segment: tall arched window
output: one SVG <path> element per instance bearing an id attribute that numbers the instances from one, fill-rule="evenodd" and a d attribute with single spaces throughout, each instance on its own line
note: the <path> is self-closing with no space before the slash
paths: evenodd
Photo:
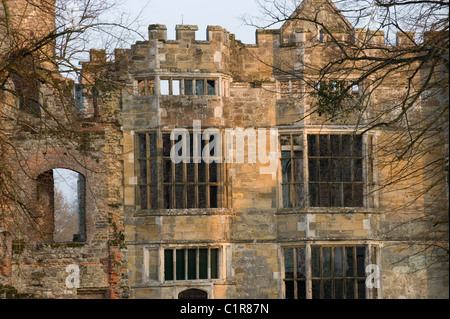
<path id="1" fill-rule="evenodd" d="M 56 242 L 84 242 L 86 239 L 86 201 L 85 196 L 86 192 L 85 177 L 81 174 L 72 170 L 58 168 L 50 170 L 39 175 L 37 179 L 37 192 L 39 207 L 39 216 L 41 216 L 42 225 L 41 229 L 44 240 Z"/>

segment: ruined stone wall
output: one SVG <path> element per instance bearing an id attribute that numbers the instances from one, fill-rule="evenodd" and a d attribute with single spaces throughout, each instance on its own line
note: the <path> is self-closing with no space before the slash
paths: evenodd
<path id="1" fill-rule="evenodd" d="M 3 275 L 21 292 L 43 297 L 176 298 L 187 289 L 200 289 L 211 298 L 287 298 L 287 250 L 301 248 L 307 255 L 306 262 L 311 264 L 311 250 L 315 247 L 363 247 L 365 264 L 377 264 L 381 270 L 381 289 L 373 290 L 361 286 L 367 297 L 388 298 L 448 298 L 448 279 L 442 276 L 448 268 L 448 263 L 432 264 L 433 260 L 423 249 L 429 242 L 422 237 L 433 221 L 425 218 L 434 203 L 439 202 L 443 210 L 442 187 L 431 197 L 420 195 L 429 182 L 421 171 L 414 176 L 413 182 L 405 181 L 384 188 L 401 169 L 390 164 L 396 155 L 395 145 L 386 146 L 404 129 L 387 131 L 382 129 L 371 131 L 362 138 L 362 175 L 364 193 L 359 207 L 313 207 L 308 202 L 308 175 L 304 175 L 299 207 L 285 207 L 283 193 L 284 178 L 280 162 L 286 147 L 282 137 L 293 136 L 292 146 L 302 151 L 300 169 L 302 173 L 308 171 L 307 136 L 316 134 L 349 135 L 359 131 L 404 95 L 405 73 L 399 73 L 375 90 L 365 109 L 345 114 L 332 121 L 317 113 L 317 82 L 337 78 L 321 79 L 311 66 L 324 66 L 336 52 L 336 44 L 321 36 L 311 22 L 288 23 L 279 30 L 258 30 L 256 45 L 245 45 L 219 26 L 208 26 L 206 41 L 195 40 L 196 25 L 177 25 L 176 39 L 168 40 L 166 26 L 158 24 L 149 25 L 149 40 L 137 42 L 128 49 L 116 49 L 114 62 L 107 61 L 105 51 L 92 49 L 89 61 L 83 63 L 84 80 L 78 88 L 79 99 L 72 112 L 78 116 L 77 133 L 85 133 L 78 147 L 64 147 L 59 142 L 37 144 L 38 139 L 30 133 L 15 136 L 18 147 L 24 150 L 33 174 L 23 178 L 33 194 L 36 176 L 50 168 L 63 167 L 79 171 L 87 178 L 87 241 L 83 243 L 57 243 L 33 241 L 22 246 L 9 237 L 8 250 L 12 259 L 0 265 Z M 219 173 L 222 190 L 218 208 L 165 208 L 164 185 L 155 191 L 159 207 L 143 210 L 141 195 L 142 173 L 141 160 L 149 170 L 151 149 L 141 154 L 140 134 L 154 133 L 157 138 L 154 145 L 162 168 L 163 142 L 160 137 L 175 128 L 194 129 L 194 121 L 200 121 L 202 128 L 233 129 L 277 128 L 280 136 L 277 152 L 277 170 L 270 174 L 260 173 L 268 164 L 247 162 L 253 154 L 246 139 L 244 145 L 245 164 L 234 162 L 223 164 Z M 343 41 L 355 41 L 369 37 L 381 46 L 385 35 L 357 29 L 354 37 L 349 35 L 345 20 L 328 1 L 320 1 L 326 8 L 318 17 L 320 22 L 329 23 L 333 34 Z M 65 287 L 65 267 L 69 264 L 80 265 L 81 288 L 72 290 Z M 170 279 L 180 265 L 176 258 L 182 260 L 190 279 Z M 293 14 L 311 14 L 315 12 L 309 0 Z M 418 168 L 432 160 L 433 152 L 413 164 Z M 189 269 L 193 257 L 196 253 L 198 262 L 195 276 Z M 209 269 L 206 274 L 200 275 L 201 253 Z M 425 117 L 419 104 L 412 115 Z M 305 288 L 309 297 L 315 293 L 311 284 Z M 348 75 L 348 79 L 357 79 L 360 75 L 355 72 Z M 160 184 L 165 172 L 155 172 Z M 204 86 L 200 91 L 193 91 L 192 84 Z M 362 84 L 354 94 L 362 94 Z M 399 37 L 399 46 L 406 39 Z"/>
<path id="2" fill-rule="evenodd" d="M 137 146 L 134 134 L 148 130 L 167 130 L 177 127 L 191 128 L 194 120 L 201 120 L 202 127 L 235 128 L 278 128 L 281 133 L 317 134 L 322 133 L 334 134 L 351 133 L 356 126 L 363 127 L 392 103 L 388 100 L 398 101 L 402 94 L 405 76 L 399 73 L 373 94 L 373 99 L 365 110 L 330 121 L 316 113 L 317 104 L 316 89 L 317 81 L 322 80 L 309 66 L 324 66 L 336 51 L 335 43 L 326 38 L 319 44 L 317 30 L 309 30 L 307 23 L 276 30 L 257 31 L 257 45 L 244 45 L 219 27 L 209 27 L 207 41 L 195 41 L 196 26 L 177 26 L 177 40 L 167 40 L 165 25 L 151 25 L 149 29 L 149 41 L 137 43 L 131 50 L 120 52 L 123 76 L 127 78 L 129 89 L 123 93 L 124 120 L 125 172 L 126 239 L 128 246 L 128 270 L 133 298 L 176 298 L 179 292 L 191 288 L 204 289 L 210 298 L 284 298 L 286 292 L 284 286 L 283 247 L 318 245 L 367 245 L 369 251 L 376 248 L 377 253 L 367 258 L 382 268 L 382 289 L 370 295 L 388 298 L 437 296 L 447 284 L 431 279 L 428 256 L 417 254 L 423 246 L 417 236 L 429 226 L 424 218 L 424 199 L 420 197 L 407 209 L 403 205 L 423 187 L 423 179 L 417 176 L 415 185 L 404 192 L 400 183 L 390 189 L 379 190 L 378 186 L 388 183 L 393 173 L 382 165 L 391 161 L 389 150 L 378 151 L 384 141 L 389 141 L 395 136 L 395 132 L 374 131 L 364 138 L 364 156 L 375 153 L 375 162 L 364 162 L 364 176 L 367 194 L 362 208 L 283 208 L 280 171 L 273 175 L 260 174 L 261 163 L 226 164 L 227 188 L 230 200 L 225 210 L 137 210 L 135 151 Z M 205 282 L 185 281 L 165 282 L 163 278 L 162 253 L 165 247 L 183 247 L 200 244 L 223 245 L 226 259 L 223 265 L 222 280 Z M 199 76 L 199 74 L 219 77 L 223 86 L 217 96 L 178 96 L 159 94 L 158 80 L 169 78 L 174 79 Z M 155 94 L 151 96 L 138 96 L 135 81 L 149 76 L 155 79 Z M 384 34 L 357 30 L 356 39 L 372 37 L 372 41 L 383 44 Z M 339 23 L 332 30 L 334 36 L 343 41 L 354 41 Z M 332 10 L 319 18 L 331 22 L 335 14 Z M 355 73 L 348 76 L 357 79 L 359 74 Z M 369 139 L 375 148 L 369 150 Z M 410 221 L 417 218 L 421 219 L 414 223 Z M 399 34 L 399 44 L 403 43 Z"/>

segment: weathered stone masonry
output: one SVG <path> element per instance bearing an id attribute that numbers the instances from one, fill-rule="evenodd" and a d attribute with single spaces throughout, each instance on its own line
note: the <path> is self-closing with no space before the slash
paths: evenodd
<path id="1" fill-rule="evenodd" d="M 128 49 L 116 49 L 114 61 L 107 61 L 103 50 L 92 50 L 90 60 L 83 65 L 85 81 L 77 85 L 77 106 L 82 130 L 89 132 L 90 153 L 71 152 L 74 158 L 86 158 L 87 170 L 69 160 L 56 148 L 44 155 L 31 135 L 20 139 L 21 147 L 28 148 L 36 176 L 55 167 L 69 168 L 84 175 L 90 191 L 86 193 L 86 243 L 35 243 L 27 245 L 0 275 L 20 291 L 39 297 L 181 298 L 187 295 L 211 298 L 448 298 L 448 263 L 426 268 L 427 256 L 421 254 L 420 232 L 428 225 L 412 222 L 425 213 L 425 195 L 406 209 L 401 208 L 415 190 L 404 191 L 401 184 L 387 193 L 376 188 L 388 179 L 389 170 L 378 163 L 387 160 L 390 155 L 376 148 L 391 137 L 392 132 L 372 131 L 352 141 L 356 125 L 363 128 L 367 119 L 389 105 L 403 85 L 401 75 L 372 93 L 373 104 L 362 119 L 353 114 L 332 123 L 312 112 L 317 96 L 299 78 L 317 81 L 317 75 L 308 69 L 307 65 L 324 65 L 334 51 L 331 43 L 317 45 L 318 31 L 314 24 L 299 21 L 287 23 L 277 30 L 256 30 L 256 45 L 243 44 L 221 26 L 208 26 L 206 41 L 195 40 L 196 25 L 177 25 L 175 41 L 167 39 L 167 28 L 161 24 L 150 24 L 148 40 L 137 42 Z M 195 120 L 204 129 L 277 128 L 279 133 L 278 168 L 273 174 L 261 174 L 260 168 L 268 165 L 259 162 L 175 165 L 169 161 L 170 133 L 175 127 L 190 130 L 192 141 Z M 334 154 L 343 154 L 350 145 L 353 155 L 348 155 L 351 180 L 341 181 L 332 191 L 311 177 L 315 173 L 309 162 L 332 161 L 333 157 L 319 154 L 323 147 Z M 312 14 L 320 7 L 319 21 L 326 23 L 344 39 L 353 34 L 331 2 L 305 0 L 293 15 Z M 69 264 L 80 265 L 81 288 L 65 289 L 65 267 Z M 381 271 L 381 287 L 373 290 L 365 286 L 365 266 L 376 264 Z M 98 74 L 121 83 L 120 88 L 99 80 Z M 367 36 L 371 32 L 357 29 L 356 38 Z M 373 40 L 382 43 L 383 34 L 375 34 Z M 245 158 L 252 156 L 245 142 Z M 405 41 L 399 34 L 399 46 Z M 11 241 L 7 250 L 14 251 Z"/>

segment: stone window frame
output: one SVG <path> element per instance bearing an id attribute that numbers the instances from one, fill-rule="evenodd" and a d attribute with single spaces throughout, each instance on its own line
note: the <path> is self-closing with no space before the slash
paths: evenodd
<path id="1" fill-rule="evenodd" d="M 366 280 L 369 273 L 366 272 L 368 265 L 380 265 L 381 251 L 381 244 L 377 242 L 351 242 L 345 241 L 337 243 L 333 243 L 322 241 L 282 244 L 280 249 L 282 276 L 282 298 L 297 299 L 325 299 L 324 291 L 325 289 L 324 281 L 331 281 L 331 295 L 329 299 L 336 299 L 335 290 L 337 280 L 342 280 L 343 284 L 342 298 L 347 298 L 345 289 L 347 284 L 346 280 L 353 281 L 353 287 L 354 295 L 358 298 L 358 280 L 360 284 L 364 283 L 364 290 L 365 298 L 360 299 L 378 299 L 382 298 L 382 287 L 377 288 L 375 287 L 369 288 L 366 284 Z M 358 274 L 357 263 L 354 263 L 354 273 L 348 276 L 345 270 L 341 276 L 335 275 L 335 262 L 332 255 L 335 253 L 335 248 L 341 248 L 342 267 L 344 270 L 345 262 L 345 257 L 347 247 L 352 249 L 355 254 L 352 261 L 357 261 L 356 248 L 360 247 L 364 248 L 364 276 L 360 271 Z M 312 247 L 316 247 L 320 249 L 319 259 L 319 275 L 312 273 Z M 323 248 L 330 248 L 330 272 L 329 276 L 324 275 L 323 258 Z M 286 251 L 288 249 L 292 250 L 293 255 L 292 276 L 287 277 L 286 269 L 287 264 Z M 303 267 L 295 267 L 298 261 L 298 250 L 303 249 Z M 319 298 L 314 298 L 313 282 L 319 282 Z M 287 296 L 286 282 L 292 283 L 292 294 Z M 303 296 L 299 296 L 299 284 L 301 289 L 305 289 Z M 299 276 L 298 271 L 303 268 L 304 274 Z"/>
<path id="2" fill-rule="evenodd" d="M 231 263 L 229 263 L 231 256 L 231 245 L 226 243 L 203 243 L 175 244 L 157 244 L 145 246 L 143 250 L 143 264 L 142 283 L 146 285 L 155 286 L 169 286 L 173 285 L 180 286 L 182 290 L 188 287 L 193 287 L 197 285 L 208 285 L 216 283 L 224 283 L 231 274 Z M 208 267 L 210 263 L 210 258 L 209 251 L 212 249 L 218 249 L 217 262 L 217 278 L 211 278 L 211 273 L 208 268 L 208 275 L 206 279 L 165 280 L 165 250 L 173 250 L 176 255 L 176 250 L 188 250 L 191 249 L 208 249 Z M 185 264 L 185 272 L 187 273 L 188 269 L 186 264 L 188 261 L 186 257 Z M 174 256 L 173 262 L 176 263 L 175 256 Z M 174 273 L 177 267 L 174 265 Z"/>
<path id="3" fill-rule="evenodd" d="M 167 283 L 172 282 L 213 281 L 221 279 L 221 258 L 223 253 L 220 246 L 212 245 L 188 245 L 186 246 L 164 247 L 163 252 L 162 265 L 163 273 L 162 282 Z M 190 278 L 190 270 L 189 272 L 190 264 L 190 252 L 195 252 L 195 264 L 194 268 L 195 274 L 195 278 Z M 206 265 L 206 274 L 201 274 L 201 259 L 205 257 Z M 166 263 L 168 258 L 171 258 L 172 265 L 167 265 Z M 201 256 L 201 252 L 206 252 L 206 256 Z M 180 255 L 182 257 L 181 264 L 178 260 Z M 172 270 L 172 273 L 168 276 L 167 271 Z M 213 265 L 213 254 L 215 258 L 215 265 Z M 183 272 L 181 275 L 179 270 Z M 178 277 L 182 275 L 182 279 Z"/>
<path id="4" fill-rule="evenodd" d="M 160 96 L 200 96 L 219 97 L 221 92 L 220 85 L 220 81 L 219 77 L 188 77 L 182 76 L 178 77 L 174 76 L 161 76 L 159 80 L 160 90 Z M 161 85 L 162 81 L 168 81 L 168 89 L 167 93 L 163 94 L 161 89 Z M 192 81 L 192 92 L 188 94 L 186 91 L 186 81 Z M 197 90 L 197 84 L 200 80 L 203 82 L 202 86 L 202 90 Z M 179 87 L 175 92 L 174 87 L 174 83 L 175 81 L 179 82 Z M 211 83 L 214 83 L 213 92 L 210 91 Z"/>
<path id="5" fill-rule="evenodd" d="M 193 163 L 191 154 L 190 159 L 190 163 L 183 163 L 176 164 L 171 161 L 170 156 L 170 149 L 177 142 L 170 140 L 170 131 L 158 129 L 135 133 L 135 170 L 137 179 L 136 192 L 136 209 L 141 210 L 192 209 L 220 209 L 227 208 L 229 200 L 228 198 L 227 175 L 226 164 L 224 158 L 224 152 L 222 149 L 222 163 L 200 163 Z M 176 199 L 177 186 L 182 189 L 183 203 L 178 206 Z M 170 181 L 165 180 L 164 166 L 170 163 Z M 204 182 L 199 180 L 199 168 L 204 166 L 205 178 Z M 200 197 L 200 188 L 204 188 L 205 192 L 205 205 L 200 205 L 203 201 Z M 216 199 L 217 205 L 211 204 L 212 189 L 215 189 Z M 212 167 L 216 167 L 216 180 L 211 180 L 211 171 Z M 145 134 L 145 156 L 141 149 L 142 141 Z M 194 197 L 189 197 L 188 188 L 194 188 Z M 170 148 L 164 149 L 164 140 L 169 141 L 171 146 Z M 170 202 L 166 202 L 165 197 L 170 188 Z M 193 180 L 189 180 L 188 173 L 189 171 L 194 173 Z M 156 146 L 152 148 L 150 142 L 153 136 Z M 189 165 L 193 165 L 193 171 L 188 169 Z M 181 168 L 181 175 L 177 175 L 177 171 L 180 172 L 179 168 Z M 192 135 L 193 129 L 187 129 Z M 182 180 L 177 180 L 177 176 L 181 176 Z M 146 201 L 142 202 L 142 198 L 146 198 Z M 200 148 L 204 149 L 202 143 Z M 194 199 L 194 203 L 189 200 Z M 147 173 L 142 174 L 143 170 Z"/>
<path id="6" fill-rule="evenodd" d="M 287 129 L 279 128 L 279 174 L 278 183 L 279 187 L 278 206 L 281 209 L 310 209 L 319 210 L 323 209 L 340 210 L 344 209 L 353 210 L 370 210 L 375 209 L 379 206 L 378 194 L 375 189 L 378 184 L 377 169 L 376 147 L 378 132 L 370 132 L 362 135 L 362 173 L 363 201 L 361 206 L 311 206 L 310 201 L 309 176 L 308 159 L 308 152 L 307 135 L 343 135 L 360 134 L 362 130 L 358 130 L 347 128 L 338 128 L 322 127 L 318 128 L 310 127 L 309 128 Z M 283 180 L 283 160 L 288 159 L 292 162 L 297 158 L 302 161 L 301 166 L 302 171 L 300 175 L 302 179 L 298 182 L 292 180 L 290 181 Z M 296 150 L 292 149 L 292 142 L 290 143 L 291 155 L 289 157 L 283 157 L 283 150 L 287 145 L 283 146 L 282 136 L 290 136 L 291 141 L 293 136 L 297 136 L 301 137 L 300 146 L 297 151 L 303 153 L 298 156 L 292 155 Z M 285 206 L 285 200 L 283 197 L 283 188 L 286 189 L 289 184 L 290 200 L 291 203 L 300 203 L 300 205 Z M 299 190 L 303 192 L 303 197 L 297 200 L 294 186 L 299 186 Z"/>
<path id="7" fill-rule="evenodd" d="M 298 99 L 303 99 L 308 84 L 303 82 L 301 78 L 281 78 L 277 80 L 277 100 Z M 315 95 L 320 90 L 322 83 L 326 83 L 328 85 L 332 88 L 336 87 L 337 88 L 343 85 L 344 88 L 350 87 L 349 94 L 355 98 L 362 98 L 364 91 L 364 81 L 359 82 L 355 79 L 348 78 L 350 79 L 316 79 L 310 83 L 314 90 L 313 91 Z M 334 90 L 330 90 L 330 94 L 338 93 L 338 90 Z"/>

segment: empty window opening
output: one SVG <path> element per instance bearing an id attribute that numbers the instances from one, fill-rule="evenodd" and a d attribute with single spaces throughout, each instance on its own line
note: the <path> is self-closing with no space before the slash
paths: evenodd
<path id="1" fill-rule="evenodd" d="M 15 96 L 18 101 L 19 109 L 29 113 L 37 117 L 41 117 L 40 100 L 40 83 L 38 73 L 37 73 L 35 57 L 31 54 L 24 57 L 15 56 L 12 52 L 11 59 L 12 57 L 11 63 L 19 63 L 18 67 L 21 73 L 11 72 L 11 79 L 14 85 L 14 92 Z"/>
<path id="2" fill-rule="evenodd" d="M 170 95 L 170 80 L 163 79 L 160 81 L 160 85 L 161 95 Z"/>
<path id="3" fill-rule="evenodd" d="M 85 179 L 83 175 L 71 170 L 58 168 L 46 172 L 40 175 L 37 180 L 37 192 L 41 218 L 42 222 L 43 238 L 48 241 L 59 242 L 82 242 L 86 240 L 85 217 Z"/>
<path id="4" fill-rule="evenodd" d="M 172 95 L 181 95 L 181 80 L 172 80 Z"/>
<path id="5" fill-rule="evenodd" d="M 138 80 L 138 95 L 140 96 L 153 95 L 154 93 L 154 79 L 141 79 L 143 80 Z"/>
<path id="6" fill-rule="evenodd" d="M 325 41 L 325 34 L 326 34 L 324 30 L 322 28 L 319 33 L 319 41 L 320 43 L 324 43 Z"/>
<path id="7" fill-rule="evenodd" d="M 187 96 L 196 95 L 201 96 L 205 95 L 210 96 L 217 96 L 219 92 L 218 83 L 218 79 L 161 79 L 160 84 L 160 95 L 167 95 L 178 96 L 183 95 Z M 138 83 L 138 91 L 139 95 L 143 95 L 154 94 L 149 92 L 154 92 L 149 89 L 149 84 L 148 80 L 139 80 Z"/>
<path id="8" fill-rule="evenodd" d="M 75 99 L 75 103 L 76 109 L 80 112 L 84 111 L 84 85 L 82 84 L 75 84 L 74 93 Z"/>

